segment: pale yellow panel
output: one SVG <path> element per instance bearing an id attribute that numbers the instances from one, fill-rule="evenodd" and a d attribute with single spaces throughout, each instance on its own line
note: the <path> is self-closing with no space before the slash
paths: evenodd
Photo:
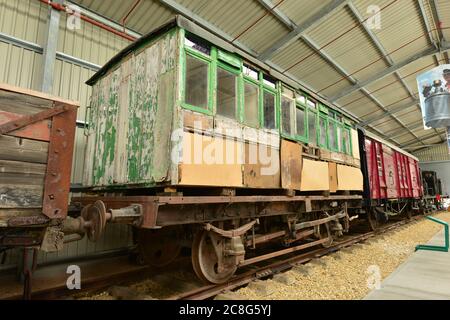
<path id="1" fill-rule="evenodd" d="M 337 169 L 338 181 L 338 190 L 361 191 L 363 190 L 363 178 L 361 170 L 358 168 L 351 167 L 342 165 L 338 165 Z"/>
<path id="2" fill-rule="evenodd" d="M 357 130 L 353 129 L 351 129 L 351 134 L 352 148 L 352 152 L 353 158 L 358 159 L 360 159 L 359 143 L 358 134 Z"/>
<path id="3" fill-rule="evenodd" d="M 319 161 L 315 161 L 303 158 L 303 164 L 301 182 L 301 191 L 325 191 L 329 190 L 329 168 L 327 162 Z"/>

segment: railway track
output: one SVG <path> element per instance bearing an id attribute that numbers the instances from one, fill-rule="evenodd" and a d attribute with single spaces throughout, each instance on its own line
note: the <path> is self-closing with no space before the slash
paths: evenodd
<path id="1" fill-rule="evenodd" d="M 298 265 L 306 263 L 314 259 L 322 257 L 387 232 L 414 221 L 419 221 L 424 216 L 417 216 L 409 220 L 404 220 L 391 223 L 375 231 L 368 232 L 346 236 L 346 238 L 338 242 L 334 242 L 330 247 L 324 248 L 315 248 L 305 253 L 294 255 L 288 255 L 283 259 L 274 259 L 255 265 L 245 268 L 226 283 L 218 285 L 202 285 L 193 282 L 188 285 L 188 289 L 180 293 L 170 294 L 160 299 L 175 300 L 199 300 L 210 299 L 221 293 L 234 290 L 249 284 L 251 282 L 256 280 L 268 278 L 276 274 L 289 270 Z M 110 269 L 120 269 L 120 272 L 113 272 L 106 274 L 96 276 L 92 276 L 85 280 L 83 280 L 82 291 L 70 292 L 66 287 L 65 282 L 45 287 L 36 288 L 32 293 L 32 299 L 46 300 L 49 299 L 58 299 L 86 297 L 97 294 L 105 290 L 109 287 L 116 285 L 127 287 L 140 282 L 144 281 L 150 277 L 155 275 L 155 271 L 150 268 L 132 266 L 128 267 L 124 265 L 119 268 L 112 265 Z M 9 299 L 20 299 L 21 295 L 16 294 L 9 297 Z M 166 278 L 171 278 L 170 270 L 167 270 Z M 121 263 L 125 263 L 126 259 L 124 256 Z"/>
<path id="2" fill-rule="evenodd" d="M 196 289 L 179 295 L 175 295 L 169 298 L 171 300 L 202 300 L 211 298 L 225 291 L 230 291 L 248 284 L 253 281 L 272 276 L 278 273 L 289 270 L 294 266 L 306 263 L 314 259 L 319 258 L 366 240 L 377 235 L 385 233 L 405 224 L 422 219 L 422 216 L 411 218 L 412 221 L 404 220 L 393 223 L 378 230 L 369 232 L 362 234 L 353 236 L 350 238 L 336 243 L 327 248 L 316 249 L 281 261 L 274 262 L 260 268 L 237 275 L 227 283 L 219 285 L 211 285 Z"/>

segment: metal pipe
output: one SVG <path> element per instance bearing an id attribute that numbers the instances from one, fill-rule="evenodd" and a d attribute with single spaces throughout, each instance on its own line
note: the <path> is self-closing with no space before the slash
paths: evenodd
<path id="1" fill-rule="evenodd" d="M 124 33 L 125 31 L 125 27 L 126 21 L 131 14 L 136 8 L 139 4 L 140 4 L 141 0 L 136 0 L 135 2 L 130 9 L 120 21 L 124 29 Z"/>
<path id="2" fill-rule="evenodd" d="M 119 31 L 113 28 L 95 20 L 80 13 L 80 19 L 96 26 L 110 32 L 126 39 L 130 41 L 135 41 L 136 39 L 135 37 L 131 36 L 124 32 Z M 67 13 L 68 13 L 67 8 L 65 5 L 61 5 L 53 2 L 49 0 L 39 0 L 40 2 L 50 6 L 56 10 L 63 11 Z"/>

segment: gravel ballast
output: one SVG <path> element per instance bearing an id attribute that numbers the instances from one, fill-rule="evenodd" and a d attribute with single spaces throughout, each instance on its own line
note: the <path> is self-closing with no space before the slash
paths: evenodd
<path id="1" fill-rule="evenodd" d="M 254 300 L 259 299 L 277 300 L 282 299 L 290 300 L 295 299 L 307 300 L 328 299 L 336 299 L 351 300 L 364 298 L 373 288 L 377 280 L 382 281 L 390 274 L 413 253 L 416 245 L 426 243 L 438 232 L 442 230 L 442 226 L 428 220 L 423 219 L 371 239 L 349 250 L 344 250 L 319 259 L 327 263 L 307 264 L 300 268 L 295 268 L 283 274 L 289 280 L 281 281 L 268 280 L 263 282 L 271 289 L 272 294 L 264 296 L 260 295 L 249 287 L 242 288 L 236 292 L 244 299 Z M 450 212 L 443 212 L 433 216 L 444 221 L 450 222 Z"/>

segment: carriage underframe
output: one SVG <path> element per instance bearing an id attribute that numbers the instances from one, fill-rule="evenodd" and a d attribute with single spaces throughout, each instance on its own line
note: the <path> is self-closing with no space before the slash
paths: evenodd
<path id="1" fill-rule="evenodd" d="M 195 272 L 204 282 L 221 283 L 228 280 L 235 272 L 237 268 L 318 245 L 329 246 L 333 240 L 349 230 L 349 222 L 359 214 L 363 197 L 359 195 L 313 195 L 309 196 L 134 196 L 85 197 L 71 199 L 72 203 L 82 208 L 80 217 L 64 221 L 65 232 L 86 233 L 92 241 L 100 238 L 107 221 L 114 223 L 126 223 L 134 226 L 134 237 L 139 249 L 139 259 L 148 264 L 159 267 L 167 265 L 177 257 L 183 247 L 191 248 L 192 265 Z M 281 250 L 259 251 L 260 247 L 276 244 L 283 246 Z"/>

